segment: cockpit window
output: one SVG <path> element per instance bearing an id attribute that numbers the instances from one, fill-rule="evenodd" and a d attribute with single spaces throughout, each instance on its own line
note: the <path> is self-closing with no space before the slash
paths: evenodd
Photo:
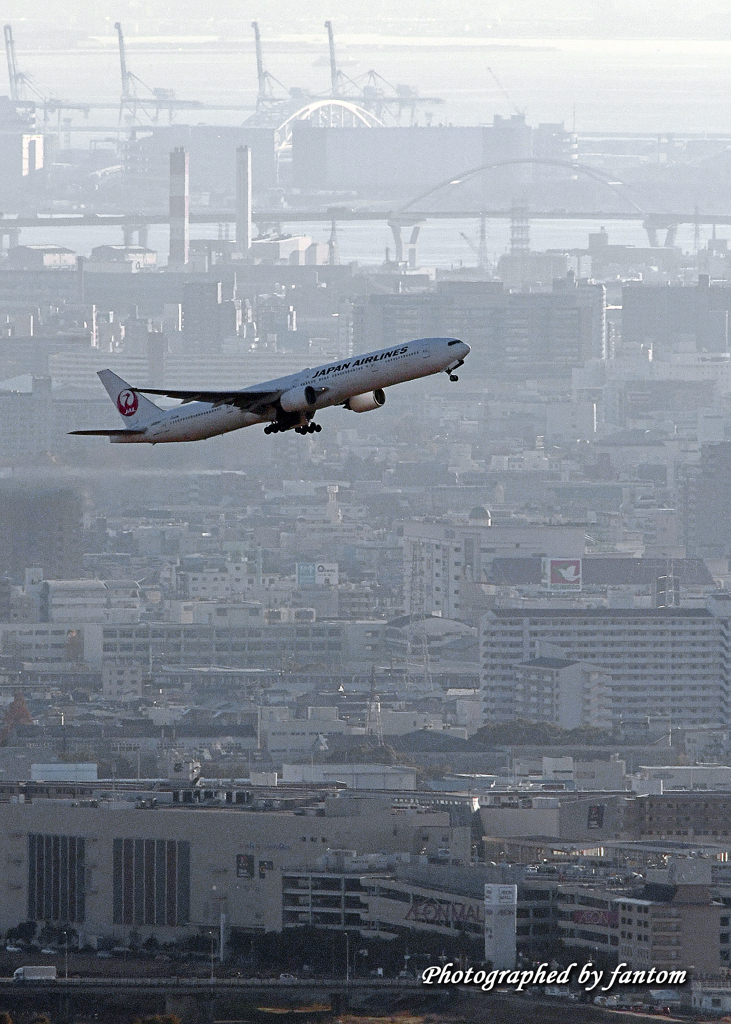
<path id="1" fill-rule="evenodd" d="M 448 346 L 450 346 L 461 343 L 459 339 L 456 339 L 449 341 Z"/>

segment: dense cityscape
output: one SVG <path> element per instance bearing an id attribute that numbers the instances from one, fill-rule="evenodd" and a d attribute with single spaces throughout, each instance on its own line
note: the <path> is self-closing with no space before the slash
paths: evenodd
<path id="1" fill-rule="evenodd" d="M 71 4 L 55 39 L 39 13 L 11 3 L 4 33 L 8 78 L 0 103 L 0 943 L 0 1005 L 22 1021 L 32 1006 L 55 1021 L 94 1020 L 94 998 L 116 1021 L 163 1010 L 185 1020 L 248 1019 L 235 997 L 257 1005 L 327 1003 L 333 1012 L 449 1011 L 424 971 L 504 969 L 508 994 L 461 990 L 461 998 L 516 1020 L 515 1000 L 541 994 L 547 1020 L 577 1020 L 624 1007 L 707 1020 L 731 1012 L 731 236 L 729 125 L 686 127 L 648 109 L 625 130 L 567 116 L 537 122 L 525 109 L 521 74 L 614 17 L 619 38 L 639 33 L 638 15 L 610 2 L 578 20 L 567 3 L 543 21 L 530 3 L 449 28 L 443 5 L 424 3 L 421 22 L 400 3 L 374 15 L 385 42 L 373 44 L 363 10 L 342 12 L 340 23 L 288 10 L 290 33 L 222 3 L 219 20 L 153 0 L 83 22 L 83 5 Z M 176 444 L 135 444 L 135 422 L 96 374 L 111 369 L 136 410 L 144 388 L 160 409 L 232 402 L 312 366 L 346 370 L 376 350 L 390 357 L 416 339 L 461 339 L 470 353 L 439 372 L 356 396 L 339 408 L 289 407 L 277 390 L 270 424 Z M 409 32 L 434 56 L 439 39 L 472 33 L 485 42 L 479 91 L 461 66 L 402 85 L 389 68 Z M 603 991 L 577 983 L 578 965 L 636 973 Z M 512 972 L 542 964 L 559 978 L 518 993 Z M 709 12 L 679 5 L 693 38 L 706 38 Z M 169 88 L 160 68 L 179 60 L 191 74 L 187 89 Z M 98 83 L 82 65 L 83 48 L 108 74 Z M 154 998 L 124 985 L 163 985 Z M 676 11 L 666 30 L 675 39 L 683 21 Z M 235 55 L 242 86 L 225 77 Z"/>

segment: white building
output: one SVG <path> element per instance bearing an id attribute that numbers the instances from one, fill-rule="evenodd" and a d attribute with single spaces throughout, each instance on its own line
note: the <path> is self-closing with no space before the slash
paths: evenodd
<path id="1" fill-rule="evenodd" d="M 610 715 L 611 675 L 594 665 L 562 658 L 540 656 L 517 666 L 513 705 L 515 717 L 534 722 L 548 722 L 565 729 L 584 728 L 610 729 L 612 724 Z"/>

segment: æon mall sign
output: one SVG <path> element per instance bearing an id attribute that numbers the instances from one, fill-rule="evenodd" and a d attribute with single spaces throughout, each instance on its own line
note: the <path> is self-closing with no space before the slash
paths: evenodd
<path id="1" fill-rule="evenodd" d="M 450 928 L 453 923 L 463 923 L 468 922 L 483 923 L 482 905 L 454 901 L 420 900 L 415 899 L 412 903 L 404 920 L 412 920 L 422 923 L 439 924 Z"/>
<path id="2" fill-rule="evenodd" d="M 616 927 L 618 923 L 618 916 L 617 912 L 613 910 L 593 909 L 577 909 L 572 912 L 572 921 L 578 924 L 597 925 L 607 927 Z"/>

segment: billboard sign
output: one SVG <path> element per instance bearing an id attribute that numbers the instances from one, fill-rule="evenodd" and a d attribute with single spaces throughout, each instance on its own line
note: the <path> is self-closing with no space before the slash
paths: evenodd
<path id="1" fill-rule="evenodd" d="M 320 585 L 337 586 L 339 581 L 338 574 L 338 563 L 317 563 L 315 567 L 315 581 L 316 585 Z"/>
<path id="2" fill-rule="evenodd" d="M 554 591 L 572 591 L 581 590 L 582 584 L 582 558 L 565 559 L 550 558 L 544 560 L 543 583 L 548 589 Z"/>

